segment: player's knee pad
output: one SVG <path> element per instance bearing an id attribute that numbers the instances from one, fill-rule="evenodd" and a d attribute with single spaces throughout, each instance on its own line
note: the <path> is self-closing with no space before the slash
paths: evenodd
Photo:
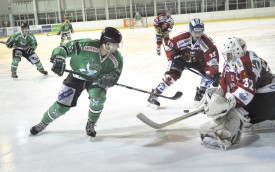
<path id="1" fill-rule="evenodd" d="M 101 113 L 102 110 L 105 102 L 106 100 L 106 90 L 102 88 L 96 87 L 97 88 L 92 88 L 87 92 L 89 92 L 90 104 L 90 111 L 93 113 Z"/>
<path id="2" fill-rule="evenodd" d="M 156 34 L 161 34 L 161 28 L 158 27 L 156 28 L 155 29 Z"/>
<path id="3" fill-rule="evenodd" d="M 163 33 L 162 36 L 164 39 L 165 40 L 169 40 L 170 38 L 169 37 L 169 33 Z"/>
<path id="4" fill-rule="evenodd" d="M 165 82 L 170 86 L 172 84 L 174 84 L 179 77 L 178 75 L 170 74 L 165 74 L 163 78 L 164 83 Z"/>
<path id="5" fill-rule="evenodd" d="M 30 55 L 28 58 L 28 59 L 32 64 L 36 64 L 40 62 L 40 60 L 38 56 L 34 53 L 35 54 Z"/>

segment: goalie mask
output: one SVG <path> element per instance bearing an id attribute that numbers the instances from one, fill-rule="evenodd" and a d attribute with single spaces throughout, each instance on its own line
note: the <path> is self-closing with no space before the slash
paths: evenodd
<path id="1" fill-rule="evenodd" d="M 240 38 L 232 37 L 233 38 L 228 38 L 228 39 L 224 45 L 223 49 L 222 50 L 222 54 L 226 63 L 230 65 L 234 65 L 237 59 L 245 55 L 245 54 L 247 50 L 246 44 L 244 40 Z"/>
<path id="2" fill-rule="evenodd" d="M 198 18 L 194 18 L 196 19 L 192 19 L 189 24 L 189 30 L 192 36 L 192 37 L 195 41 L 197 40 L 203 35 L 204 31 L 204 23 Z"/>
<path id="3" fill-rule="evenodd" d="M 21 25 L 21 32 L 23 36 L 24 36 L 28 35 L 29 31 L 29 26 L 26 22 L 22 22 Z"/>

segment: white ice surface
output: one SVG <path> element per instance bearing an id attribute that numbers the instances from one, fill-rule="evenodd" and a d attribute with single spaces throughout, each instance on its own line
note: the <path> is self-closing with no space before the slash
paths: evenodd
<path id="1" fill-rule="evenodd" d="M 234 171 L 249 172 L 272 172 L 275 168 L 275 132 L 265 132 L 243 135 L 239 146 L 227 151 L 219 151 L 203 147 L 200 143 L 198 127 L 209 119 L 202 114 L 197 115 L 160 130 L 156 130 L 147 126 L 136 118 L 136 114 L 142 112 L 156 122 L 163 122 L 179 116 L 183 114 L 183 110 L 192 107 L 196 87 L 199 83 L 200 77 L 188 71 L 184 71 L 182 76 L 164 95 L 171 96 L 177 91 L 183 91 L 183 97 L 177 101 L 160 99 L 161 108 L 157 110 L 146 108 L 147 94 L 115 86 L 108 91 L 105 107 L 97 125 L 97 136 L 92 142 L 85 134 L 85 128 L 89 103 L 88 94 L 84 91 L 79 99 L 77 107 L 71 109 L 66 115 L 59 118 L 48 126 L 47 130 L 36 136 L 29 136 L 29 129 L 40 121 L 44 113 L 56 99 L 58 91 L 65 76 L 59 77 L 50 71 L 51 65 L 49 61 L 52 49 L 59 45 L 60 38 L 56 36 L 43 36 L 36 36 L 39 45 L 36 51 L 45 67 L 49 72 L 48 76 L 41 75 L 26 59 L 22 59 L 18 69 L 18 79 L 10 78 L 11 50 L 0 44 L 0 172 L 84 172 L 93 171 L 97 172 L 114 171 L 118 172 L 127 171 L 162 171 L 169 172 L 173 171 L 212 172 L 230 172 Z M 154 31 L 152 27 L 145 29 L 122 29 L 123 45 L 121 52 L 124 58 L 124 68 L 119 83 L 149 91 L 159 83 L 166 69 L 167 61 L 163 51 L 161 56 L 156 56 Z M 248 49 L 254 51 L 268 62 L 272 70 L 275 71 L 275 19 L 257 19 L 236 21 L 205 23 L 206 34 L 212 38 L 220 51 L 225 40 L 231 36 L 242 37 L 247 43 Z M 86 38 L 99 38 L 100 32 L 77 32 L 72 35 L 73 39 Z M 170 36 L 174 36 L 188 29 L 188 25 L 176 25 Z M 223 59 L 220 55 L 220 64 L 223 64 Z"/>

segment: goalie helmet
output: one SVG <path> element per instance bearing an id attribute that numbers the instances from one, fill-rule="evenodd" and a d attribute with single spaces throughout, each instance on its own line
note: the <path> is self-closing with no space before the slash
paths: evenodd
<path id="1" fill-rule="evenodd" d="M 232 37 L 230 37 L 225 43 L 223 48 L 222 50 L 222 54 L 225 60 L 225 62 L 231 65 L 233 65 L 236 61 L 239 58 L 245 55 L 245 54 L 247 50 L 246 44 L 244 40 L 240 38 Z"/>
<path id="2" fill-rule="evenodd" d="M 100 44 L 104 44 L 108 42 L 115 43 L 120 43 L 122 39 L 122 36 L 120 32 L 116 29 L 112 27 L 107 27 L 102 31 L 100 39 Z"/>

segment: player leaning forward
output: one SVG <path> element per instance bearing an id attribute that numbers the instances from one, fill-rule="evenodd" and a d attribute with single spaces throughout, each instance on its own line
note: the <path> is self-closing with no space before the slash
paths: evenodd
<path id="1" fill-rule="evenodd" d="M 208 117 L 212 118 L 213 121 L 203 124 L 200 129 L 201 136 L 203 145 L 214 148 L 226 150 L 231 146 L 238 143 L 240 139 L 241 133 L 245 124 L 249 123 L 253 124 L 261 129 L 262 126 L 266 128 L 272 127 L 272 121 L 268 120 L 275 120 L 275 108 L 274 104 L 275 100 L 275 75 L 271 73 L 271 71 L 266 61 L 256 55 L 256 53 L 252 51 L 247 51 L 245 42 L 243 39 L 234 37 L 228 39 L 224 46 L 222 53 L 225 59 L 225 63 L 220 81 L 220 87 L 206 90 L 206 100 L 205 111 Z"/>
<path id="2" fill-rule="evenodd" d="M 103 108 L 106 97 L 107 89 L 115 85 L 119 78 L 122 71 L 123 63 L 123 59 L 121 55 L 117 50 L 122 39 L 121 33 L 116 28 L 108 27 L 102 31 L 100 40 L 82 39 L 71 41 L 54 49 L 52 53 L 51 59 L 53 63 L 52 71 L 56 73 L 57 75 L 62 76 L 66 65 L 65 58 L 70 57 L 70 65 L 73 71 L 82 74 L 81 76 L 70 73 L 63 82 L 62 87 L 58 95 L 57 101 L 45 112 L 41 122 L 30 129 L 31 134 L 35 135 L 45 129 L 47 125 L 57 118 L 65 114 L 72 107 L 76 106 L 78 98 L 84 89 L 86 89 L 89 95 L 90 101 L 88 116 L 88 121 L 86 127 L 86 134 L 95 138 L 96 132 L 94 127 L 99 118 Z"/>
<path id="3" fill-rule="evenodd" d="M 17 69 L 22 56 L 26 58 L 28 61 L 36 66 L 38 71 L 43 74 L 45 75 L 49 74 L 45 71 L 39 58 L 35 52 L 36 49 L 38 44 L 33 34 L 29 33 L 29 26 L 26 22 L 22 22 L 21 25 L 21 32 L 16 33 L 11 36 L 6 42 L 6 46 L 9 48 L 13 48 L 13 57 L 11 67 L 11 77 L 14 78 L 18 78 L 17 73 Z"/>

